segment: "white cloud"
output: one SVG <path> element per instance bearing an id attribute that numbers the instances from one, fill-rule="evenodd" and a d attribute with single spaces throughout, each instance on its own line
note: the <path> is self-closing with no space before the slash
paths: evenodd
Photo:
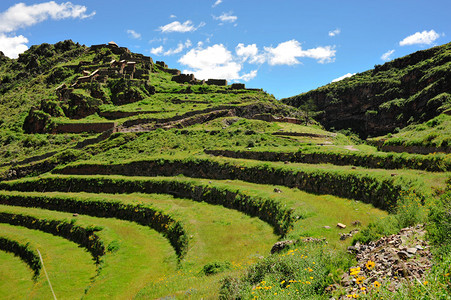
<path id="1" fill-rule="evenodd" d="M 176 18 L 176 15 L 172 14 L 171 13 L 170 18 Z"/>
<path id="2" fill-rule="evenodd" d="M 162 26 L 159 27 L 159 30 L 164 33 L 177 32 L 181 33 L 190 32 L 196 31 L 199 28 L 204 26 L 205 24 L 206 23 L 202 22 L 196 28 L 193 24 L 191 20 L 188 20 L 183 23 L 178 22 L 180 21 L 175 21 L 166 25 Z"/>
<path id="3" fill-rule="evenodd" d="M 58 4 L 53 1 L 32 5 L 27 5 L 23 3 L 16 4 L 10 7 L 5 11 L 0 13 L 0 50 L 4 52 L 4 54 L 12 58 L 17 58 L 19 54 L 27 50 L 28 39 L 22 35 L 16 36 L 8 36 L 4 33 L 11 33 L 21 28 L 25 28 L 47 20 L 47 19 L 58 20 L 66 19 L 70 18 L 75 19 L 84 19 L 95 15 L 95 11 L 87 15 L 87 9 L 85 6 L 75 5 L 69 2 Z"/>
<path id="4" fill-rule="evenodd" d="M 0 50 L 7 56 L 11 58 L 17 58 L 19 54 L 25 52 L 28 48 L 25 44 L 29 42 L 27 38 L 23 36 L 22 35 L 13 37 L 9 37 L 4 34 L 0 33 Z"/>
<path id="5" fill-rule="evenodd" d="M 128 32 L 126 33 L 130 36 L 129 37 L 136 39 L 140 39 L 141 38 L 141 34 L 136 32 L 135 30 L 130 29 L 126 31 Z"/>
<path id="6" fill-rule="evenodd" d="M 216 20 L 220 20 L 222 22 L 228 22 L 232 23 L 237 21 L 238 17 L 231 14 L 233 13 L 231 12 L 227 13 L 224 13 L 218 17 L 214 16 L 212 17 Z"/>
<path id="7" fill-rule="evenodd" d="M 163 56 L 164 55 L 167 56 L 177 54 L 181 52 L 186 48 L 188 48 L 192 46 L 192 44 L 190 40 L 189 39 L 184 43 L 179 43 L 177 47 L 178 48 L 172 49 L 167 50 L 169 51 L 164 52 Z"/>
<path id="8" fill-rule="evenodd" d="M 404 46 L 418 44 L 423 44 L 428 45 L 432 44 L 435 40 L 439 38 L 440 36 L 438 33 L 433 30 L 429 30 L 431 31 L 416 32 L 416 33 L 405 38 L 401 41 L 399 43 L 400 46 Z"/>
<path id="9" fill-rule="evenodd" d="M 319 47 L 303 51 L 303 53 L 302 57 L 306 57 L 316 59 L 319 63 L 323 64 L 326 63 L 330 63 L 334 61 L 335 60 L 335 56 L 336 50 L 331 46 L 327 46 L 323 47 Z"/>
<path id="10" fill-rule="evenodd" d="M 246 81 L 248 81 L 256 77 L 257 75 L 257 70 L 252 70 L 252 71 L 246 74 L 242 75 L 239 79 Z"/>
<path id="11" fill-rule="evenodd" d="M 337 82 L 342 80 L 346 78 L 348 78 L 356 74 L 357 73 L 348 73 L 344 75 L 331 81 L 332 82 Z"/>
<path id="12" fill-rule="evenodd" d="M 212 7 L 215 7 L 222 3 L 222 0 L 216 0 L 214 4 L 213 3 Z"/>
<path id="13" fill-rule="evenodd" d="M 84 19 L 95 15 L 95 11 L 87 15 L 87 9 L 85 6 L 75 5 L 69 2 L 58 4 L 53 1 L 27 6 L 25 3 L 19 3 L 9 8 L 0 14 L 0 32 L 12 32 L 20 28 L 31 26 L 49 19 L 58 20 L 70 18 L 76 19 L 74 18 Z"/>
<path id="14" fill-rule="evenodd" d="M 335 56 L 336 50 L 331 46 L 312 48 L 313 49 L 303 50 L 300 43 L 295 40 L 291 40 L 286 42 L 280 43 L 276 48 L 270 47 L 264 47 L 264 49 L 267 54 L 268 58 L 268 63 L 271 65 L 293 65 L 301 63 L 298 58 L 302 57 L 306 57 L 316 59 L 320 63 L 326 63 L 333 62 Z"/>
<path id="15" fill-rule="evenodd" d="M 236 55 L 240 58 L 242 62 L 246 62 L 249 58 L 249 63 L 255 63 L 260 64 L 264 63 L 266 59 L 264 54 L 259 54 L 259 50 L 256 44 L 247 45 L 246 47 L 243 43 L 239 43 L 235 49 Z"/>
<path id="16" fill-rule="evenodd" d="M 381 56 L 381 59 L 385 61 L 387 61 L 391 60 L 391 56 L 394 54 L 395 50 L 390 50 L 388 51 Z"/>
<path id="17" fill-rule="evenodd" d="M 194 73 L 196 77 L 200 79 L 219 78 L 223 78 L 229 80 L 238 79 L 242 78 L 239 74 L 242 68 L 242 65 L 234 60 L 232 53 L 222 44 L 217 44 L 203 49 L 204 48 L 191 49 L 190 51 L 180 58 L 178 62 L 191 68 L 191 70 L 184 70 L 183 73 Z M 256 73 L 252 73 L 246 74 L 246 79 L 256 75 Z"/>
<path id="18" fill-rule="evenodd" d="M 157 42 L 165 44 L 167 42 L 168 38 L 164 37 L 166 38 L 154 38 L 150 40 L 149 39 L 149 43 L 152 43 Z"/>
<path id="19" fill-rule="evenodd" d="M 329 31 L 328 35 L 331 37 L 333 37 L 341 33 L 341 30 L 337 28 L 338 29 L 332 30 L 334 31 Z"/>
<path id="20" fill-rule="evenodd" d="M 157 55 L 161 55 L 164 51 L 163 46 L 160 46 L 156 48 L 152 48 L 150 52 L 151 52 L 151 54 Z"/>

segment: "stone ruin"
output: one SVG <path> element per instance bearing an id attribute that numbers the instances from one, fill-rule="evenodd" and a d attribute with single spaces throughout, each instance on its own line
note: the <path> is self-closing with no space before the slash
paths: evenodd
<path id="1" fill-rule="evenodd" d="M 241 83 L 233 83 L 230 88 L 233 89 L 245 89 L 245 84 Z"/>
<path id="2" fill-rule="evenodd" d="M 206 82 L 207 85 L 212 85 L 223 86 L 227 86 L 227 80 L 225 79 L 208 79 Z"/>
<path id="3" fill-rule="evenodd" d="M 75 87 L 82 83 L 92 82 L 94 80 L 105 84 L 109 77 L 110 78 L 119 78 L 121 77 L 129 79 L 141 79 L 145 80 L 148 79 L 148 71 L 144 69 L 136 69 L 137 62 L 135 61 L 119 60 L 121 61 L 112 60 L 109 65 L 104 65 L 104 66 L 93 71 L 92 73 L 87 70 L 88 68 L 82 71 L 83 76 L 78 77 L 76 83 L 72 86 Z"/>
<path id="4" fill-rule="evenodd" d="M 177 69 L 174 69 L 168 68 L 167 64 L 163 61 L 156 61 L 155 66 L 159 68 L 158 69 L 164 72 L 174 75 L 180 75 L 181 73 L 181 71 Z"/>
<path id="5" fill-rule="evenodd" d="M 163 61 L 156 61 L 156 65 L 162 68 L 168 68 L 168 65 Z"/>
<path id="6" fill-rule="evenodd" d="M 202 80 L 197 80 L 194 75 L 195 74 L 180 74 L 172 77 L 172 81 L 174 81 L 181 84 L 185 83 L 194 84 L 203 84 L 206 82 Z"/>

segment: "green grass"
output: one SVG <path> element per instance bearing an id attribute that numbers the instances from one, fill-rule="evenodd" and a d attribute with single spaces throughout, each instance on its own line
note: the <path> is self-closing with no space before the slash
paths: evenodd
<path id="1" fill-rule="evenodd" d="M 27 292 L 32 290 L 34 284 L 32 280 L 33 272 L 29 268 L 27 264 L 23 262 L 20 258 L 15 256 L 11 253 L 0 251 L 0 291 L 2 291 L 2 299 L 15 299 L 26 298 Z"/>
<path id="2" fill-rule="evenodd" d="M 259 256 L 269 252 L 272 245 L 277 239 L 269 226 L 258 219 L 246 216 L 241 213 L 218 206 L 160 195 L 154 195 L 132 194 L 127 196 L 121 195 L 82 194 L 69 194 L 78 198 L 107 198 L 121 201 L 125 203 L 136 203 L 148 204 L 171 212 L 184 220 L 189 231 L 192 235 L 188 254 L 178 267 L 182 275 L 177 277 L 177 283 L 172 290 L 164 288 L 152 289 L 151 294 L 156 297 L 174 293 L 181 289 L 188 289 L 196 280 L 190 279 L 190 273 L 198 274 L 203 265 L 214 260 L 221 260 L 233 262 L 234 266 L 243 265 Z M 94 218 L 82 215 L 72 218 L 70 214 L 36 209 L 0 206 L 0 211 L 17 212 L 25 212 L 45 218 L 55 217 L 76 219 L 78 224 L 96 224 L 105 228 L 98 234 L 110 240 L 120 242 L 117 252 L 106 254 L 99 276 L 95 280 L 88 292 L 88 297 L 96 298 L 122 295 L 126 298 L 131 297 L 150 282 L 156 282 L 172 273 L 176 272 L 174 255 L 168 256 L 172 251 L 161 249 L 161 235 L 158 239 L 151 236 L 152 231 L 144 227 L 127 222 L 112 219 Z M 121 294 L 123 284 L 128 284 L 127 294 Z M 68 194 L 54 193 L 48 193 L 49 196 L 68 196 Z M 207 290 L 211 284 L 207 282 L 205 286 Z M 198 278 L 201 282 L 206 279 Z M 128 268 L 131 264 L 135 268 Z M 170 269 L 171 261 L 173 265 Z"/>
<path id="3" fill-rule="evenodd" d="M 182 261 L 182 269 L 176 274 L 168 274 L 150 282 L 138 295 L 151 298 L 167 295 L 176 295 L 181 298 L 191 288 L 195 289 L 191 292 L 198 297 L 216 294 L 219 289 L 219 280 L 221 273 L 208 278 L 197 275 L 204 264 L 213 260 L 218 261 L 228 261 L 234 266 L 233 270 L 226 272 L 221 275 L 239 276 L 245 266 L 252 262 L 259 256 L 266 256 L 272 244 L 276 240 L 268 226 L 257 219 L 246 217 L 237 212 L 229 211 L 223 208 L 181 199 L 174 199 L 167 196 L 130 194 L 128 195 L 107 195 L 111 199 L 121 199 L 126 203 L 144 203 L 149 202 L 162 208 L 170 209 L 178 216 L 186 219 L 187 225 L 193 235 L 192 243 L 185 260 Z M 331 196 L 312 195 L 298 190 L 281 187 L 282 193 L 274 193 L 274 186 L 261 185 L 238 181 L 223 180 L 223 181 L 205 179 L 195 181 L 220 188 L 232 185 L 241 192 L 256 197 L 266 197 L 279 201 L 301 213 L 305 218 L 296 222 L 293 230 L 289 232 L 287 238 L 299 238 L 307 236 L 324 237 L 328 239 L 331 246 L 339 249 L 348 246 L 351 240 L 339 241 L 340 230 L 334 226 L 339 222 L 349 224 L 356 220 L 361 221 L 363 226 L 386 215 L 385 212 L 375 209 L 370 205 Z M 263 228 L 268 228 L 266 231 L 269 236 L 261 235 Z M 89 195 L 89 197 L 103 198 L 103 195 Z M 84 194 L 77 194 L 77 197 L 84 197 Z M 332 229 L 324 229 L 327 224 Z M 55 196 L 62 193 L 49 193 Z M 266 242 L 266 246 L 257 246 Z M 108 255 L 104 258 L 108 262 Z M 112 291 L 119 292 L 112 287 Z M 184 178 L 177 177 L 178 181 Z M 236 234 L 241 231 L 241 236 Z M 96 280 L 95 284 L 102 281 Z M 328 205 L 322 205 L 325 201 Z M 221 231 L 224 235 L 220 236 Z M 234 215 L 239 217 L 230 217 Z"/>
<path id="4" fill-rule="evenodd" d="M 88 298 L 98 299 L 119 295 L 126 298 L 131 297 L 141 289 L 146 283 L 176 270 L 176 259 L 175 254 L 167 241 L 160 235 L 149 228 L 132 223 L 115 219 L 97 218 L 81 215 L 73 218 L 72 214 L 32 208 L 15 207 L 0 205 L 0 212 L 23 213 L 42 218 L 54 218 L 75 220 L 78 225 L 89 225 L 94 224 L 104 228 L 97 234 L 108 242 L 108 247 L 115 250 L 108 253 L 103 257 L 98 276 L 93 276 L 93 282 L 83 287 L 88 289 Z M 81 284 L 82 278 L 75 278 L 74 281 Z M 122 288 L 124 283 L 129 287 L 126 291 Z M 131 264 L 135 268 L 128 268 Z M 91 258 L 90 262 L 94 264 Z"/>
<path id="5" fill-rule="evenodd" d="M 384 145 L 405 146 L 416 146 L 445 147 L 450 147 L 451 143 L 451 116 L 446 114 L 442 114 L 421 124 L 410 125 L 400 130 L 400 132 L 395 134 L 391 134 L 373 139 L 377 141 L 384 141 Z"/>
<path id="6" fill-rule="evenodd" d="M 120 56 L 105 48 L 96 52 L 69 42 L 60 44 L 33 46 L 17 60 L 7 60 L 0 65 L 0 174 L 41 175 L 1 185 L 8 189 L 19 190 L 19 182 L 38 192 L 0 191 L 4 199 L 12 199 L 4 195 L 20 195 L 23 205 L 31 205 L 24 200 L 34 199 L 34 204 L 58 210 L 0 205 L 0 211 L 28 215 L 43 219 L 71 221 L 80 226 L 100 226 L 98 234 L 109 250 L 97 267 L 88 252 L 67 240 L 34 230 L 0 224 L 0 230 L 8 236 L 41 250 L 58 298 L 119 299 L 215 299 L 222 295 L 247 299 L 257 295 L 264 299 L 329 298 L 323 291 L 327 285 L 340 280 L 341 272 L 352 266 L 352 257 L 344 252 L 352 241 L 339 239 L 340 234 L 359 228 L 368 240 L 380 236 L 381 232 L 392 233 L 400 226 L 425 220 L 429 208 L 430 235 L 434 245 L 446 245 L 437 256 L 436 267 L 427 280 L 437 277 L 443 283 L 449 264 L 446 236 L 449 226 L 444 202 L 434 202 L 444 192 L 451 173 L 407 169 L 387 169 L 386 165 L 345 165 L 269 162 L 209 156 L 203 150 L 216 149 L 252 152 L 265 151 L 332 155 L 338 159 L 356 156 L 363 160 L 385 158 L 407 160 L 412 164 L 423 164 L 424 160 L 405 154 L 394 155 L 378 152 L 375 147 L 367 145 L 348 130 L 335 133 L 329 132 L 312 120 L 306 125 L 255 120 L 236 117 L 224 117 L 182 128 L 135 133 L 116 133 L 104 141 L 79 149 L 66 149 L 91 136 L 86 134 L 23 134 L 22 124 L 32 105 L 40 107 L 42 98 L 54 101 L 41 105 L 40 111 L 53 114 L 52 122 L 67 123 L 108 121 L 101 113 L 143 113 L 114 120 L 119 124 L 136 119 L 154 119 L 177 118 L 186 113 L 228 106 L 239 112 L 243 105 L 257 104 L 240 113 L 245 116 L 270 110 L 278 117 L 296 116 L 302 120 L 315 115 L 313 107 L 304 112 L 283 106 L 271 95 L 261 90 L 231 90 L 227 87 L 179 84 L 171 80 L 171 75 L 153 66 L 148 83 L 155 87 L 155 95 L 144 82 L 112 80 L 103 86 L 97 83 L 80 85 L 74 93 L 86 100 L 85 106 L 98 106 L 98 112 L 77 120 L 62 115 L 63 103 L 59 104 L 54 89 L 62 83 L 72 84 L 80 74 L 71 67 L 82 61 L 91 61 L 91 70 Z M 374 119 L 387 111 L 398 110 L 422 99 L 428 99 L 427 108 L 440 105 L 439 112 L 449 109 L 449 92 L 435 95 L 440 86 L 429 81 L 446 77 L 449 69 L 449 44 L 406 57 L 292 99 L 309 97 L 316 93 L 323 93 L 332 105 L 347 102 L 346 97 L 368 85 L 377 90 L 377 106 L 366 113 Z M 0 293 L 2 297 L 44 299 L 51 297 L 42 272 L 36 283 L 31 280 L 32 273 L 25 264 L 11 254 L 0 252 Z M 404 120 L 407 116 L 397 114 L 397 119 L 411 125 L 384 138 L 389 145 L 449 146 L 451 116 L 443 114 L 422 124 L 413 125 L 423 117 Z M 179 244 L 150 228 L 130 221 L 81 215 L 74 217 L 76 211 L 69 201 L 75 201 L 81 211 L 86 204 L 97 211 L 84 210 L 93 216 L 103 213 L 105 207 L 114 208 L 116 217 L 136 221 L 136 216 L 151 208 L 169 215 L 181 227 Z M 280 255 L 269 255 L 270 248 L 277 239 L 301 239 L 305 237 L 326 238 L 328 245 L 296 245 Z M 67 168 L 87 168 L 87 176 L 43 175 L 57 164 L 62 167 L 69 162 L 74 162 Z M 115 87 L 120 93 L 124 87 L 143 100 L 123 105 L 113 105 Z M 406 284 L 398 289 L 396 299 L 419 298 L 425 291 L 420 287 Z M 401 78 L 414 74 L 423 89 L 406 98 Z M 10 169 L 10 164 L 53 151 L 58 154 L 35 163 L 24 163 Z M 98 169 L 113 170 L 119 175 L 129 164 L 135 167 L 126 174 L 143 176 L 91 175 Z M 408 192 L 415 198 L 415 209 L 388 206 L 398 200 L 404 206 Z M 205 275 L 204 266 L 230 266 L 217 274 Z M 184 237 L 188 238 L 188 251 L 177 257 L 174 245 L 186 245 Z M 390 210 L 392 215 L 363 202 L 342 198 L 338 195 L 370 202 Z M 325 135 L 321 137 L 274 135 L 281 132 Z M 427 155 L 424 159 L 448 161 L 449 155 Z M 431 295 L 439 295 L 440 284 L 433 283 Z M 91 91 L 103 94 L 103 101 L 92 99 Z M 155 193 L 147 187 L 190 199 Z M 36 69 L 26 67 L 35 58 L 39 61 Z M 336 228 L 337 222 L 348 225 L 345 230 Z M 212 203 L 229 205 L 240 210 L 229 209 Z M 51 207 L 52 201 L 62 201 L 58 207 Z M 350 225 L 354 221 L 361 221 L 361 226 Z M 383 289 L 383 297 L 393 296 Z M 318 193 L 307 193 L 291 186 Z M 138 64 L 138 68 L 147 71 L 146 66 Z M 90 189 L 96 193 L 76 192 Z M 152 160 L 154 167 L 144 168 Z M 389 100 L 379 105 L 379 98 Z M 108 190 L 118 194 L 103 194 Z M 179 173 L 201 178 L 185 177 Z"/>
<path id="7" fill-rule="evenodd" d="M 80 298 L 83 296 L 85 288 L 89 285 L 91 279 L 96 273 L 96 268 L 89 253 L 75 244 L 64 239 L 53 235 L 23 228 L 23 227 L 0 224 L 0 228 L 3 236 L 12 238 L 18 241 L 29 242 L 35 247 L 39 249 L 43 257 L 44 263 L 56 295 L 60 298 L 69 298 L 73 297 Z M 47 299 L 52 298 L 51 292 L 43 273 L 42 273 L 37 281 L 33 286 L 32 290 L 24 291 L 21 297 L 26 298 Z"/>

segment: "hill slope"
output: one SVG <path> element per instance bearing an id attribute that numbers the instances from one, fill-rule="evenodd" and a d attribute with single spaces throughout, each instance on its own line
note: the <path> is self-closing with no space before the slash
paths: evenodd
<path id="1" fill-rule="evenodd" d="M 372 282 L 356 278 L 345 291 L 338 284 L 356 262 L 348 250 L 351 240 L 365 242 L 421 222 L 435 224 L 429 235 L 444 248 L 444 257 L 434 259 L 440 274 L 420 269 L 421 281 L 430 281 L 427 296 L 437 297 L 449 280 L 449 243 L 439 235 L 449 233 L 448 210 L 437 198 L 444 193 L 443 203 L 449 203 L 448 189 L 451 154 L 420 155 L 378 152 L 375 147 L 355 143 L 359 139 L 327 131 L 310 118 L 310 113 L 281 103 L 261 89 L 248 89 L 242 84 L 227 84 L 226 80 L 212 79 L 204 82 L 145 56 L 112 43 L 87 47 L 67 41 L 56 44 L 34 46 L 16 60 L 0 57 L 0 259 L 0 275 L 11 280 L 0 280 L 0 295 L 14 290 L 16 298 L 49 298 L 46 280 L 38 271 L 36 249 L 40 249 L 57 297 L 92 299 L 238 299 L 349 298 L 349 294 L 374 297 L 392 293 L 391 286 L 399 284 L 400 273 L 374 271 L 370 278 L 382 282 L 381 290 Z M 428 141 L 437 143 L 430 133 L 446 132 L 449 119 L 438 118 L 423 130 Z M 413 282 L 407 280 L 398 291 L 399 298 L 418 298 L 405 292 Z M 429 253 L 419 251 L 413 261 Z M 439 209 L 427 217 L 429 208 Z M 23 262 L 18 262 L 11 253 L 18 255 Z M 22 284 L 28 275 L 30 283 Z"/>
<path id="2" fill-rule="evenodd" d="M 290 98 L 282 99 L 283 103 L 298 107 L 304 107 L 317 112 L 316 119 L 327 128 L 344 129 L 350 128 L 364 137 L 383 135 L 411 124 L 425 122 L 451 107 L 451 46 L 451 42 L 444 45 L 417 52 L 381 65 L 376 65 L 374 69 L 357 74 L 351 77 Z"/>

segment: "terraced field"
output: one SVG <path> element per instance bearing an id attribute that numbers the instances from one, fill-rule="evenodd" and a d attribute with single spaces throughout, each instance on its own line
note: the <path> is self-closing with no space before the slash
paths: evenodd
<path id="1" fill-rule="evenodd" d="M 325 288 L 340 281 L 343 273 L 356 262 L 346 250 L 352 243 L 372 240 L 410 225 L 416 214 L 409 210 L 414 202 L 416 212 L 430 210 L 447 190 L 451 166 L 451 154 L 439 153 L 425 155 L 383 152 L 352 135 L 326 131 L 303 111 L 281 104 L 272 96 L 260 90 L 193 83 L 175 83 L 170 69 L 147 58 L 106 45 L 98 48 L 74 48 L 73 64 L 56 65 L 42 75 L 48 85 L 39 85 L 41 95 L 51 95 L 58 86 L 58 95 L 32 109 L 20 120 L 5 119 L 4 123 L 14 129 L 18 121 L 25 131 L 2 133 L 0 159 L 0 270 L 0 295 L 7 299 L 48 299 L 52 297 L 42 264 L 37 258 L 37 248 L 42 254 L 44 264 L 56 296 L 61 299 L 226 299 L 330 297 Z M 108 68 L 95 59 L 118 60 L 122 57 L 137 60 L 141 78 L 106 78 L 104 82 L 79 83 L 77 71 Z M 68 69 L 68 76 L 52 82 L 58 68 Z M 4 92 L 3 99 L 13 99 L 12 90 Z M 75 88 L 60 88 L 63 82 Z M 18 82 L 26 88 L 28 82 Z"/>

